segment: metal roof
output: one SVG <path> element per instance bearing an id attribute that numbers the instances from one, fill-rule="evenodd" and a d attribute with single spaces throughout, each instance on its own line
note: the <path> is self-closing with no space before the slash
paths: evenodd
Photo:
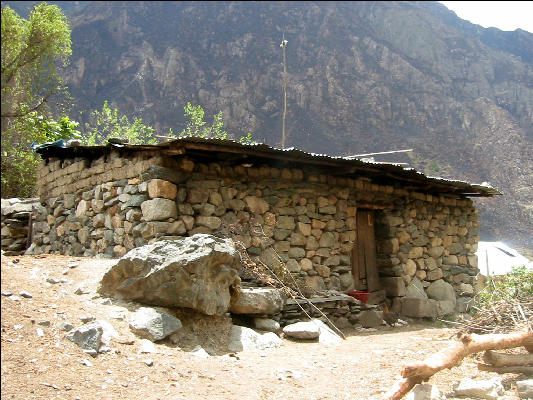
<path id="1" fill-rule="evenodd" d="M 216 155 L 221 161 L 228 157 L 235 162 L 256 162 L 271 163 L 275 160 L 279 163 L 290 163 L 287 167 L 295 167 L 312 166 L 323 169 L 325 173 L 331 173 L 337 176 L 350 178 L 363 177 L 371 178 L 372 182 L 390 185 L 400 184 L 413 189 L 430 193 L 455 194 L 463 196 L 473 196 L 490 197 L 501 194 L 498 190 L 487 184 L 473 184 L 463 181 L 427 176 L 421 172 L 392 163 L 378 163 L 366 160 L 355 159 L 351 157 L 331 156 L 324 154 L 308 153 L 295 148 L 279 149 L 260 143 L 244 144 L 230 140 L 212 139 L 193 137 L 184 137 L 152 145 L 111 144 L 96 146 L 74 146 L 70 147 L 42 146 L 35 151 L 45 158 L 55 157 L 61 159 L 79 157 L 95 158 L 113 150 L 126 153 L 148 151 L 157 151 L 163 155 L 173 155 L 186 154 L 192 157 L 203 157 L 211 159 Z"/>

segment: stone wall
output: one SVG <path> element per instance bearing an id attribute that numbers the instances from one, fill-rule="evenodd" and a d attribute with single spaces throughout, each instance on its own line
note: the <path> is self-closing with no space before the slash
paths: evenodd
<path id="1" fill-rule="evenodd" d="M 470 199 L 436 196 L 415 192 L 399 187 L 377 185 L 365 178 L 351 179 L 328 176 L 315 169 L 275 168 L 270 165 L 229 167 L 213 162 L 200 162 L 184 157 L 174 158 L 140 152 L 129 155 L 113 152 L 92 161 L 83 159 L 43 161 L 39 172 L 41 200 L 47 212 L 37 218 L 35 238 L 30 253 L 50 252 L 73 255 L 119 257 L 131 249 L 159 239 L 205 233 L 228 235 L 239 241 L 253 259 L 261 260 L 274 270 L 284 265 L 298 281 L 313 290 L 347 290 L 353 287 L 351 268 L 351 251 L 356 239 L 356 214 L 358 206 L 382 208 L 377 214 L 379 223 L 376 230 L 380 273 L 392 308 L 402 309 L 401 298 L 413 295 L 417 281 L 425 294 L 435 282 L 449 283 L 452 290 L 462 296 L 470 295 L 472 279 L 476 272 L 477 215 Z M 437 299 L 441 314 L 446 304 Z"/>
<path id="2" fill-rule="evenodd" d="M 444 202 L 429 202 L 421 196 L 412 196 L 400 209 L 383 211 L 379 220 L 377 236 L 382 239 L 378 242 L 378 262 L 380 266 L 381 281 L 386 287 L 387 295 L 392 301 L 392 308 L 404 315 L 434 317 L 447 314 L 454 310 L 464 311 L 474 293 L 474 281 L 478 272 L 476 251 L 479 239 L 478 232 L 477 210 L 471 205 L 465 206 L 460 202 L 450 199 Z"/>
<path id="3" fill-rule="evenodd" d="M 24 254 L 31 240 L 30 223 L 30 219 L 34 215 L 38 214 L 41 207 L 39 199 L 37 198 L 23 199 L 14 198 L 10 199 L 1 199 L 1 247 L 5 255 L 11 256 Z"/>

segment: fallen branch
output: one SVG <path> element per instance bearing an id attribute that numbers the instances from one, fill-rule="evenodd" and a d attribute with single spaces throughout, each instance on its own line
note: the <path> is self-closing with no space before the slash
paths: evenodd
<path id="1" fill-rule="evenodd" d="M 478 364 L 478 369 L 484 371 L 496 372 L 501 374 L 510 373 L 522 373 L 528 375 L 533 375 L 533 366 L 496 366 L 484 364 Z"/>
<path id="2" fill-rule="evenodd" d="M 258 261 L 274 278 L 275 280 L 294 301 L 296 298 L 292 291 L 296 291 L 301 297 L 303 299 L 325 319 L 327 324 L 345 341 L 346 337 L 343 333 L 324 313 L 324 312 L 314 305 L 302 292 L 296 281 L 290 272 L 287 274 L 289 275 L 295 288 L 288 287 L 278 275 L 262 261 Z M 247 252 L 246 247 L 241 242 L 237 241 L 236 242 L 242 249 L 240 253 L 246 256 L 251 262 L 251 259 Z M 298 306 L 307 317 L 311 320 L 313 319 L 307 312 L 299 302 L 296 302 Z M 274 250 L 275 253 L 280 263 L 287 272 L 288 270 L 285 264 L 277 252 Z M 266 237 L 264 233 L 261 227 L 261 233 Z"/>
<path id="3" fill-rule="evenodd" d="M 410 364 L 403 367 L 401 373 L 403 379 L 396 384 L 386 397 L 391 400 L 397 400 L 401 399 L 417 384 L 426 381 L 433 375 L 441 370 L 459 365 L 463 358 L 471 354 L 487 350 L 507 349 L 524 346 L 533 346 L 533 332 L 527 331 L 518 333 L 508 334 L 467 335 L 459 334 L 458 341 L 447 348 L 426 358 L 423 362 Z"/>
<path id="4" fill-rule="evenodd" d="M 484 353 L 483 359 L 486 363 L 497 367 L 502 366 L 533 366 L 533 354 L 529 353 L 525 354 L 514 354 L 500 353 L 489 350 Z"/>

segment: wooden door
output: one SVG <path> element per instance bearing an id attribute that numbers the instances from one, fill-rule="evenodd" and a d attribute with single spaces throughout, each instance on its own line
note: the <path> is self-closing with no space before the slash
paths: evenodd
<path id="1" fill-rule="evenodd" d="M 354 277 L 355 287 L 356 290 L 363 290 L 372 292 L 380 289 L 380 284 L 376 261 L 376 249 L 374 231 L 374 216 L 372 211 L 368 210 L 357 210 L 356 221 L 356 241 L 352 253 L 352 272 Z"/>

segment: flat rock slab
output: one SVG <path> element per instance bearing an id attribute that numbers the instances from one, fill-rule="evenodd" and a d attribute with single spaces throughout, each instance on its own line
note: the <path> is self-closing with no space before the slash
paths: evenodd
<path id="1" fill-rule="evenodd" d="M 233 290 L 241 285 L 238 271 L 240 267 L 240 255 L 231 239 L 225 239 L 205 234 L 198 234 L 183 239 L 175 240 L 162 240 L 152 244 L 132 249 L 110 268 L 102 278 L 99 293 L 141 303 L 166 307 L 181 307 L 193 309 L 207 315 L 222 315 L 228 311 Z"/>
<path id="2" fill-rule="evenodd" d="M 288 325 L 283 328 L 283 332 L 289 337 L 307 340 L 313 340 L 318 338 L 318 342 L 322 344 L 329 345 L 336 344 L 342 342 L 342 338 L 338 335 L 322 321 L 318 319 L 313 319 L 312 321 L 300 322 L 294 324 Z"/>
<path id="3" fill-rule="evenodd" d="M 501 379 L 496 378 L 488 380 L 474 380 L 470 378 L 463 378 L 455 389 L 455 395 L 460 396 L 469 396 L 481 399 L 494 400 L 500 399 L 504 392 L 504 389 L 501 383 Z"/>
<path id="4" fill-rule="evenodd" d="M 286 336 L 298 339 L 315 339 L 319 337 L 320 333 L 320 326 L 312 321 L 307 322 L 300 322 L 288 325 L 283 328 L 283 332 L 284 332 Z"/>

